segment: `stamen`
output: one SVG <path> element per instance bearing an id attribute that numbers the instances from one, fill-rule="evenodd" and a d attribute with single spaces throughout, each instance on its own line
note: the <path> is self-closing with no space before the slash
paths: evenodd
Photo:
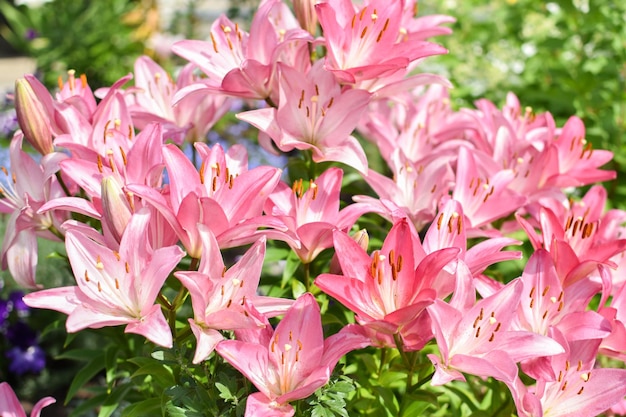
<path id="1" fill-rule="evenodd" d="M 217 47 L 217 43 L 214 36 L 212 32 L 211 31 L 210 36 L 213 46 L 213 48 L 215 53 L 219 53 L 219 51 Z"/>
<path id="2" fill-rule="evenodd" d="M 104 266 L 99 255 L 98 255 L 96 259 L 96 262 L 95 267 L 100 270 L 103 270 L 104 268 Z"/>
<path id="3" fill-rule="evenodd" d="M 120 145 L 119 149 L 123 160 L 123 163 L 126 167 L 127 163 L 127 157 L 125 152 L 123 148 Z"/>

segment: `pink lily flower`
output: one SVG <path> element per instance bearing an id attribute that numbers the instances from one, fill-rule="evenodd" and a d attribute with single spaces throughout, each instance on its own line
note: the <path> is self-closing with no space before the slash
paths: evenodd
<path id="1" fill-rule="evenodd" d="M 606 150 L 593 150 L 591 142 L 585 141 L 585 126 L 580 118 L 573 116 L 565 123 L 557 139 L 551 144 L 557 148 L 558 158 L 558 164 L 553 167 L 556 171 L 549 180 L 549 184 L 563 188 L 573 186 L 580 186 L 615 179 L 616 175 L 615 171 L 600 170 L 599 168 L 613 158 L 613 153 Z"/>
<path id="2" fill-rule="evenodd" d="M 570 207 L 557 201 L 544 200 L 544 205 L 536 216 L 541 229 L 541 235 L 538 234 L 530 221 L 518 216 L 517 219 L 529 237 L 531 243 L 535 249 L 542 247 L 549 251 L 557 268 L 557 273 L 565 287 L 586 278 L 597 270 L 599 265 L 615 266 L 611 258 L 618 254 L 623 253 L 626 248 L 626 239 L 618 239 L 617 233 L 612 234 L 608 228 L 611 224 L 609 215 L 605 226 L 605 216 L 603 212 L 607 198 L 605 189 L 600 186 L 594 186 L 587 193 L 580 202 L 573 202 Z M 599 274 L 603 281 L 604 291 L 604 298 L 608 297 L 612 286 L 610 274 Z"/>
<path id="3" fill-rule="evenodd" d="M 56 96 L 57 102 L 62 103 L 61 108 L 65 105 L 69 105 L 76 109 L 80 114 L 84 116 L 86 120 L 92 120 L 92 117 L 96 110 L 97 106 L 96 99 L 90 87 L 84 74 L 80 75 L 79 81 L 75 78 L 76 70 L 68 70 L 68 77 L 65 83 L 59 76 L 59 90 Z"/>
<path id="4" fill-rule="evenodd" d="M 261 314 L 272 317 L 283 313 L 294 303 L 290 300 L 256 295 L 265 253 L 265 239 L 261 238 L 248 249 L 238 262 L 228 269 L 224 265 L 217 241 L 211 231 L 203 225 L 198 225 L 203 247 L 203 253 L 198 271 L 180 272 L 173 273 L 190 292 L 194 314 L 194 318 L 188 320 L 197 341 L 196 351 L 192 363 L 199 363 L 208 357 L 218 343 L 224 339 L 219 330 L 235 330 L 265 326 L 265 319 Z"/>
<path id="5" fill-rule="evenodd" d="M 322 28 L 328 53 L 325 60 L 325 67 L 330 71 L 343 83 L 352 84 L 389 75 L 401 70 L 405 70 L 410 62 L 432 55 L 447 53 L 446 49 L 430 42 L 425 42 L 409 33 L 401 24 L 403 17 L 403 2 L 390 2 L 382 0 L 370 0 L 357 9 L 350 0 L 330 0 L 316 5 L 319 21 Z"/>
<path id="6" fill-rule="evenodd" d="M 0 188 L 0 213 L 10 214 L 7 223 L 2 248 L 0 255 L 3 270 L 8 268 L 16 282 L 22 287 L 33 289 L 40 288 L 35 281 L 35 272 L 38 259 L 37 252 L 37 235 L 52 240 L 58 240 L 49 230 L 52 228 L 61 231 L 61 224 L 68 217 L 58 212 L 41 213 L 37 212 L 46 202 L 65 195 L 55 175 L 59 168 L 60 161 L 67 157 L 64 153 L 53 152 L 45 155 L 39 164 L 34 161 L 32 157 L 22 150 L 23 133 L 17 132 L 11 142 L 10 148 L 11 174 L 6 168 L 1 167 L 7 179 Z"/>
<path id="7" fill-rule="evenodd" d="M 519 318 L 521 328 L 543 335 L 548 335 L 550 327 L 556 327 L 570 341 L 586 339 L 600 339 L 608 336 L 611 328 L 609 322 L 599 314 L 594 311 L 585 311 L 592 298 L 597 292 L 597 286 L 587 282 L 580 282 L 564 288 L 559 278 L 552 258 L 547 250 L 539 249 L 531 257 L 526 265 L 521 279 L 524 284 L 522 303 L 520 303 Z"/>
<path id="8" fill-rule="evenodd" d="M 429 358 L 435 367 L 435 374 L 432 380 L 432 385 L 441 385 L 453 380 L 466 380 L 461 371 L 483 377 L 492 377 L 505 382 L 514 380 L 517 376 L 518 370 L 516 362 L 536 357 L 553 355 L 563 352 L 561 345 L 550 338 L 530 332 L 510 330 L 510 326 L 521 297 L 523 285 L 519 279 L 511 282 L 492 295 L 473 304 L 475 293 L 471 274 L 465 265 L 459 261 L 456 290 L 450 304 L 438 299 L 427 309 L 432 321 L 435 336 L 440 355 L 428 354 Z"/>
<path id="9" fill-rule="evenodd" d="M 6 382 L 2 382 L 0 385 L 0 416 L 7 417 L 26 417 L 26 414 L 22 405 L 10 385 Z M 52 397 L 45 397 L 38 401 L 34 406 L 30 415 L 30 417 L 39 417 L 42 409 L 51 404 L 57 401 Z"/>
<path id="10" fill-rule="evenodd" d="M 622 401 L 626 393 L 626 369 L 601 368 L 593 367 L 598 350 L 599 340 L 587 340 L 567 343 L 561 334 L 554 334 L 566 348 L 566 352 L 551 357 L 548 362 L 552 373 L 557 377 L 547 380 L 539 379 L 534 387 L 529 388 L 524 385 L 519 378 L 512 382 L 507 384 L 511 390 L 517 407 L 518 415 L 522 417 L 595 417 Z"/>
<path id="11" fill-rule="evenodd" d="M 405 218 L 394 225 L 387 236 L 381 249 L 374 252 L 371 257 L 352 239 L 345 232 L 334 231 L 334 246 L 344 275 L 322 274 L 316 278 L 315 285 L 350 309 L 355 312 L 357 320 L 360 324 L 380 332 L 392 335 L 402 331 L 403 327 L 417 318 L 423 311 L 438 295 L 434 287 L 440 272 L 447 264 L 458 257 L 459 248 L 446 248 L 427 255 Z"/>
<path id="12" fill-rule="evenodd" d="M 279 64 L 280 79 L 279 77 L 280 95 L 278 108 L 267 108 L 250 111 L 238 114 L 238 118 L 250 123 L 269 136 L 281 151 L 288 152 L 295 149 L 312 151 L 314 162 L 332 161 L 344 163 L 363 173 L 367 173 L 367 162 L 365 154 L 357 139 L 350 135 L 370 100 L 370 93 L 363 90 L 350 89 L 343 91 L 332 75 L 323 68 L 319 60 L 306 75 L 288 66 Z M 271 150 L 271 144 L 266 141 L 261 143 L 264 148 Z"/>
<path id="13" fill-rule="evenodd" d="M 135 62 L 134 70 L 135 80 L 135 87 L 127 90 L 127 98 L 132 117 L 136 127 L 142 130 L 148 123 L 157 122 L 162 124 L 165 137 L 180 145 L 186 138 L 191 143 L 204 137 L 208 131 L 229 109 L 230 100 L 225 95 L 215 94 L 190 94 L 175 102 L 174 98 L 177 91 L 198 81 L 193 73 L 193 65 L 189 64 L 184 67 L 179 75 L 176 84 L 167 72 L 149 57 L 141 56 Z"/>
<path id="14" fill-rule="evenodd" d="M 205 81 L 183 88 L 176 97 L 181 97 L 190 93 L 199 91 L 218 93 L 244 98 L 264 100 L 268 98 L 274 99 L 275 69 L 276 62 L 284 62 L 304 70 L 301 63 L 308 65 L 309 58 L 298 51 L 308 51 L 308 42 L 313 39 L 310 34 L 301 28 L 287 5 L 279 0 L 264 0 L 260 5 L 251 23 L 250 34 L 242 30 L 238 24 L 231 21 L 223 14 L 212 25 L 210 35 L 211 41 L 186 40 L 178 42 L 172 47 L 173 52 L 199 67 L 208 77 Z"/>
<path id="15" fill-rule="evenodd" d="M 366 139 L 375 143 L 379 149 L 383 158 L 393 170 L 393 154 L 400 152 L 410 161 L 415 164 L 426 165 L 432 161 L 450 154 L 457 154 L 459 145 L 467 145 L 467 139 L 462 139 L 466 130 L 474 127 L 474 120 L 465 114 L 453 112 L 451 107 L 448 88 L 434 83 L 426 89 L 420 88 L 395 94 L 392 100 L 396 105 L 390 106 L 386 100 L 375 100 L 369 105 L 367 117 L 362 118 L 358 129 Z"/>
<path id="16" fill-rule="evenodd" d="M 159 346 L 172 347 L 172 337 L 171 332 L 159 305 L 155 302 L 161 288 L 169 274 L 182 258 L 184 254 L 182 250 L 176 246 L 164 247 L 152 251 L 148 242 L 148 228 L 151 216 L 146 208 L 134 214 L 125 231 L 118 251 L 112 250 L 92 238 L 100 236 L 94 231 L 83 231 L 81 227 L 68 229 L 66 236 L 66 247 L 69 259 L 78 286 L 63 287 L 39 291 L 24 296 L 24 302 L 31 307 L 56 310 L 69 315 L 65 326 L 68 332 L 75 332 L 87 328 L 99 328 L 109 326 L 126 325 L 126 332 L 140 334 Z"/>
<path id="17" fill-rule="evenodd" d="M 407 217 L 418 231 L 422 230 L 435 217 L 439 202 L 447 195 L 454 182 L 454 173 L 450 165 L 450 160 L 446 156 L 431 159 L 422 163 L 414 163 L 407 158 L 401 149 L 398 149 L 391 154 L 389 163 L 392 174 L 392 178 L 387 177 L 372 170 L 368 170 L 368 175 L 364 177 L 366 181 L 378 195 L 378 199 L 367 196 L 354 196 L 352 200 L 369 206 L 371 211 L 375 212 L 393 223 L 397 222 L 400 218 Z"/>
<path id="18" fill-rule="evenodd" d="M 626 285 L 622 285 L 611 300 L 610 305 L 606 307 L 600 307 L 599 312 L 604 318 L 610 322 L 611 326 L 611 333 L 603 339 L 600 348 L 600 353 L 626 362 Z"/>
<path id="19" fill-rule="evenodd" d="M 126 188 L 128 184 L 140 184 L 149 187 L 160 187 L 162 182 L 162 127 L 158 124 L 150 124 L 136 136 L 127 152 L 121 148 L 116 151 L 123 157 L 118 161 L 110 154 L 108 160 L 93 152 L 88 158 L 70 157 L 61 162 L 62 172 L 85 192 L 88 198 L 74 197 L 62 197 L 51 200 L 38 209 L 41 214 L 51 210 L 62 210 L 79 213 L 102 221 L 104 235 L 107 246 L 113 248 L 119 245 L 123 231 L 132 213 L 144 206 L 143 202 Z M 156 211 L 152 215 L 150 230 L 151 242 L 154 248 L 172 245 L 177 241 L 174 232 Z"/>
<path id="20" fill-rule="evenodd" d="M 227 361 L 242 373 L 256 386 L 259 392 L 248 396 L 245 417 L 262 416 L 289 417 L 294 415 L 295 411 L 289 402 L 307 397 L 328 382 L 330 375 L 338 360 L 350 351 L 368 346 L 370 342 L 368 338 L 362 335 L 358 326 L 348 325 L 338 333 L 324 340 L 319 307 L 313 295 L 306 293 L 299 297 L 274 330 L 268 322 L 261 328 L 238 331 L 237 336 L 242 340 L 226 340 L 217 345 L 216 350 Z"/>
<path id="21" fill-rule="evenodd" d="M 514 173 L 510 170 L 502 170 L 492 161 L 486 158 L 486 155 L 471 150 L 465 147 L 460 147 L 457 162 L 456 183 L 453 191 L 452 198 L 461 203 L 467 220 L 468 220 L 467 229 L 478 234 L 484 233 L 484 230 L 478 231 L 477 229 L 488 225 L 493 221 L 507 216 L 522 206 L 526 202 L 526 198 L 509 189 L 508 184 L 514 179 Z"/>
<path id="22" fill-rule="evenodd" d="M 333 229 L 346 230 L 352 226 L 360 215 L 369 210 L 365 205 L 354 204 L 339 210 L 343 171 L 339 168 L 330 168 L 320 175 L 315 181 L 311 180 L 308 190 L 303 191 L 302 180 L 296 181 L 291 188 L 281 181 L 265 203 L 264 211 L 271 216 L 281 219 L 295 236 L 298 241 L 288 240 L 286 241 L 304 263 L 311 263 L 323 249 L 333 247 L 332 234 Z"/>
<path id="23" fill-rule="evenodd" d="M 170 181 L 169 187 L 162 193 L 152 187 L 136 184 L 127 185 L 127 189 L 143 199 L 145 203 L 156 208 L 170 225 L 191 257 L 199 259 L 202 251 L 202 244 L 197 225 L 201 222 L 209 227 L 223 247 L 241 245 L 255 241 L 262 235 L 272 234 L 276 228 L 285 229 L 283 223 L 268 216 L 261 216 L 264 202 L 280 179 L 280 170 L 269 166 L 260 166 L 248 171 L 247 166 L 247 154 L 244 147 L 234 145 L 225 153 L 219 144 L 209 148 L 206 144 L 197 142 L 195 146 L 203 162 L 199 171 L 179 148 L 173 145 L 165 145 L 162 150 Z M 271 229 L 257 232 L 258 227 L 267 227 Z"/>

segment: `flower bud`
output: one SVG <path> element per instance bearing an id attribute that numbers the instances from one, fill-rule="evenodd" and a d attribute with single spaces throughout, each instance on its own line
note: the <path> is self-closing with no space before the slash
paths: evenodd
<path id="1" fill-rule="evenodd" d="M 42 155 L 46 155 L 53 152 L 51 120 L 53 108 L 52 99 L 49 93 L 46 89 L 34 76 L 28 76 L 17 80 L 15 86 L 15 105 L 18 122 L 26 140 Z"/>
<path id="2" fill-rule="evenodd" d="M 102 179 L 101 188 L 102 205 L 103 209 L 102 223 L 104 228 L 109 231 L 111 235 L 117 242 L 121 242 L 122 235 L 132 215 L 131 209 L 124 195 L 124 192 L 116 180 L 111 177 L 106 177 Z"/>
<path id="3" fill-rule="evenodd" d="M 317 14 L 315 8 L 315 4 L 319 2 L 315 0 L 293 0 L 293 5 L 295 14 L 298 21 L 302 28 L 306 30 L 314 36 L 316 35 L 317 29 Z"/>

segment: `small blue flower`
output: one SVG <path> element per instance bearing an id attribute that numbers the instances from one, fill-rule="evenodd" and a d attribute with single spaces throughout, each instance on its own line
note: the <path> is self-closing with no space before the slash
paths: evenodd
<path id="1" fill-rule="evenodd" d="M 22 349 L 26 349 L 30 346 L 36 344 L 37 340 L 37 333 L 26 323 L 22 321 L 18 321 L 9 325 L 6 332 L 6 338 L 11 345 L 20 347 Z"/>
<path id="2" fill-rule="evenodd" d="M 11 309 L 11 303 L 7 300 L 0 299 L 0 327 L 3 327 L 6 321 L 9 316 Z"/>
<path id="3" fill-rule="evenodd" d="M 6 356 L 9 361 L 9 371 L 17 375 L 22 375 L 26 373 L 38 373 L 45 368 L 46 363 L 45 356 L 45 352 L 37 344 L 24 349 L 15 346 L 6 352 Z"/>
<path id="4" fill-rule="evenodd" d="M 12 304 L 12 310 L 17 312 L 18 316 L 22 317 L 28 315 L 30 308 L 25 304 L 23 300 L 24 294 L 22 291 L 14 291 L 9 294 L 9 300 Z"/>

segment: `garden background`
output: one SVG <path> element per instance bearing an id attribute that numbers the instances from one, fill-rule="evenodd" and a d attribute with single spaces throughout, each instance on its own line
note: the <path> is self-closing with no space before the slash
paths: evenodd
<path id="1" fill-rule="evenodd" d="M 454 107 L 470 106 L 477 98 L 486 98 L 501 106 L 508 91 L 514 92 L 522 102 L 536 112 L 550 111 L 560 126 L 572 115 L 581 116 L 587 128 L 587 139 L 593 141 L 594 147 L 613 151 L 615 156 L 609 168 L 617 171 L 617 180 L 609 185 L 609 205 L 626 210 L 626 3 L 609 0 L 579 1 L 502 0 L 498 1 L 475 0 L 422 0 L 419 14 L 446 14 L 456 18 L 451 35 L 436 40 L 450 50 L 448 55 L 429 58 L 420 67 L 423 72 L 438 73 L 448 78 L 455 87 L 450 93 Z M 69 68 L 86 74 L 92 87 L 108 86 L 132 70 L 136 57 L 147 53 L 168 70 L 182 63 L 167 52 L 167 45 L 181 38 L 204 38 L 217 9 L 224 8 L 230 17 L 246 21 L 255 9 L 254 1 L 213 2 L 209 1 L 132 1 L 128 0 L 88 1 L 57 0 L 29 6 L 5 0 L 0 0 L 2 48 L 3 57 L 28 56 L 34 60 L 38 74 L 49 88 L 54 88 L 60 75 L 65 77 Z M 63 356 L 64 317 L 47 311 L 33 311 L 25 319 L 34 328 L 48 328 L 40 337 L 40 343 L 46 354 L 46 366 L 38 373 L 30 372 L 17 376 L 9 372 L 9 359 L 0 351 L 0 380 L 8 380 L 22 398 L 34 401 L 47 394 L 63 399 L 68 391 L 68 383 L 81 366 L 80 358 Z M 5 165 L 6 151 L 16 123 L 10 91 L 4 91 L 0 111 L 1 165 Z M 38 275 L 50 282 L 62 282 L 68 279 L 67 270 L 60 267 L 63 263 L 52 259 L 40 265 Z M 5 300 L 15 289 L 6 270 L 0 274 L 1 297 Z M 234 139 L 225 122 L 216 127 L 224 140 Z M 97 346 L 98 340 L 81 333 L 83 346 Z M 61 409 L 49 407 L 43 411 L 42 416 L 61 416 Z M 47 242 L 40 250 L 42 257 L 58 249 Z M 85 379 L 107 377 L 86 372 Z M 4 341 L 0 341 L 0 349 L 7 350 Z M 90 397 L 87 391 L 81 398 Z"/>

